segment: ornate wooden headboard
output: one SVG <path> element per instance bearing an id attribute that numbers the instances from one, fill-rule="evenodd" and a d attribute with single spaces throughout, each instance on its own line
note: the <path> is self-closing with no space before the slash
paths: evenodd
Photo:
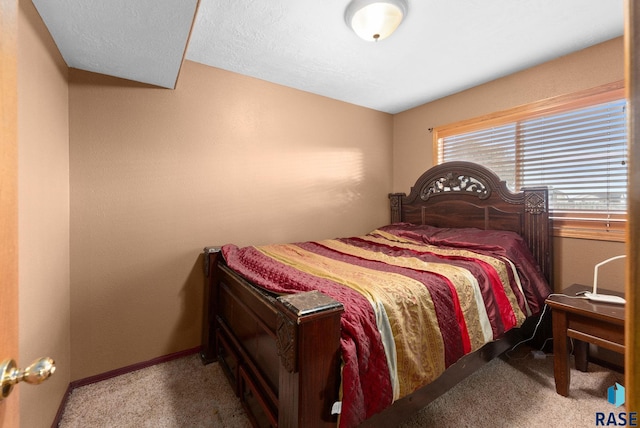
<path id="1" fill-rule="evenodd" d="M 507 230 L 516 232 L 524 238 L 541 268 L 550 285 L 552 285 L 552 230 L 548 210 L 548 192 L 546 187 L 527 188 L 520 192 L 511 192 L 504 182 L 492 171 L 476 163 L 456 161 L 440 164 L 430 169 L 419 177 L 408 196 L 404 193 L 394 193 L 389 195 L 391 202 L 391 222 L 407 222 L 417 224 L 426 224 L 438 227 L 473 227 L 483 229 Z"/>

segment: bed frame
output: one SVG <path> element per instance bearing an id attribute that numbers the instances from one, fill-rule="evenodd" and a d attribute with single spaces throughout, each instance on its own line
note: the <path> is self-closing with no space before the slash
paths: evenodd
<path id="1" fill-rule="evenodd" d="M 292 427 L 323 427 L 336 426 L 337 416 L 331 414 L 331 406 L 338 400 L 340 381 L 340 316 L 344 309 L 340 303 L 319 292 L 311 292 L 279 296 L 267 292 L 245 280 L 225 265 L 217 247 L 207 247 L 204 254 L 206 278 L 201 357 L 205 363 L 216 361 L 220 363 L 255 426 Z M 419 178 L 408 196 L 403 193 L 391 193 L 391 222 L 407 222 L 444 227 L 472 227 L 515 231 L 523 236 L 550 284 L 552 276 L 551 226 L 548 213 L 547 188 L 533 188 L 514 193 L 490 170 L 470 162 L 449 162 L 431 168 Z M 522 328 L 512 330 L 503 337 L 464 357 L 450 367 L 439 378 L 408 396 L 396 401 L 391 407 L 367 420 L 362 426 L 394 426 L 441 395 L 487 362 L 504 352 L 522 338 Z"/>

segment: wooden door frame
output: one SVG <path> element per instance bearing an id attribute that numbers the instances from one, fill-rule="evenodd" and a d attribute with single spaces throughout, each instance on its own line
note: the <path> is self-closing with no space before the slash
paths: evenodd
<path id="1" fill-rule="evenodd" d="M 637 331 L 640 324 L 640 293 L 636 293 L 640 277 L 640 149 L 638 145 L 640 141 L 640 52 L 640 6 L 637 0 L 625 0 L 625 75 L 629 115 L 628 126 L 629 145 L 628 156 L 629 160 L 628 203 L 628 213 L 626 246 L 627 262 L 625 288 L 627 300 L 626 308 L 625 337 L 626 348 L 625 360 L 626 412 L 636 412 L 640 410 L 639 401 L 640 381 L 640 344 Z"/>
<path id="2" fill-rule="evenodd" d="M 17 54 L 18 0 L 0 0 L 0 291 L 1 295 L 0 300 L 0 360 L 18 358 L 18 255 L 17 162 Z M 18 395 L 14 389 L 11 396 L 0 403 L 0 427 L 11 428 L 19 426 L 19 412 Z"/>

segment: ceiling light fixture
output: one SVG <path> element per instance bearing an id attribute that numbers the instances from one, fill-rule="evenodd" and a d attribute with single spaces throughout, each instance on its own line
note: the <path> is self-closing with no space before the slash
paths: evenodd
<path id="1" fill-rule="evenodd" d="M 384 39 L 391 35 L 401 23 L 403 18 L 407 12 L 407 4 L 406 0 L 353 0 L 347 7 L 345 14 L 345 21 L 353 30 L 358 36 L 367 41 L 376 41 Z"/>

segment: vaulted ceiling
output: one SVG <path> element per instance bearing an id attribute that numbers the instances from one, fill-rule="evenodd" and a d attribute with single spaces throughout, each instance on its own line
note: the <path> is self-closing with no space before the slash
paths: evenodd
<path id="1" fill-rule="evenodd" d="M 385 112 L 396 113 L 623 35 L 623 0 L 408 0 L 408 13 L 398 30 L 390 38 L 377 42 L 364 42 L 345 24 L 344 15 L 348 0 L 33 0 L 68 66 L 172 89 L 177 85 L 181 63 L 185 59 Z"/>

